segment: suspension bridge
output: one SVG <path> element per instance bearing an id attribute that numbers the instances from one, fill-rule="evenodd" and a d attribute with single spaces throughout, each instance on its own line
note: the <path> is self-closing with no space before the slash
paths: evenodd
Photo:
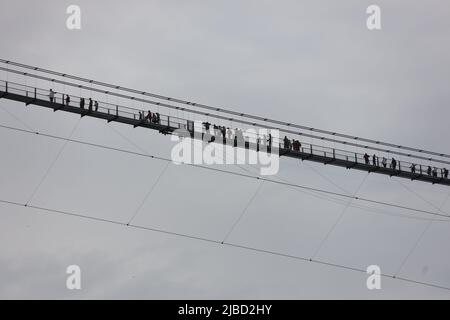
<path id="1" fill-rule="evenodd" d="M 195 140 L 194 122 L 199 122 L 204 125 L 202 134 L 206 133 L 208 127 L 214 128 L 211 143 L 228 143 L 225 134 L 220 134 L 225 129 L 237 129 L 262 128 L 280 131 L 279 137 L 267 142 L 267 137 L 258 135 L 245 137 L 242 144 L 236 142 L 236 134 L 232 140 L 234 147 L 263 152 L 275 153 L 281 157 L 288 157 L 305 161 L 311 161 L 344 168 L 358 170 L 416 181 L 450 186 L 447 169 L 450 164 L 450 155 L 442 153 L 349 135 L 234 111 L 227 108 L 221 108 L 129 88 L 6 60 L 0 59 L 0 71 L 3 77 L 0 81 L 0 98 L 23 103 L 27 106 L 35 105 L 56 111 L 62 111 L 100 119 L 110 122 L 118 122 L 131 126 L 151 129 L 163 134 L 177 134 L 181 128 Z M 1 204 L 20 206 L 51 213 L 73 216 L 89 220 L 111 223 L 133 228 L 156 232 L 268 254 L 274 255 L 365 273 L 365 269 L 330 262 L 316 257 L 318 252 L 336 225 L 332 226 L 313 256 L 297 256 L 230 242 L 227 238 L 246 210 L 244 210 L 223 239 L 219 240 L 140 225 L 132 223 L 139 210 L 126 222 L 89 216 L 67 211 L 38 206 L 31 203 L 35 191 L 28 202 L 24 203 L 0 199 Z M 433 219 L 416 217 L 428 221 L 425 232 L 433 221 L 447 223 L 449 215 L 439 209 L 435 212 L 371 199 L 352 195 L 339 193 L 247 174 L 230 172 L 213 167 L 201 166 L 203 168 L 280 184 L 305 191 L 346 198 L 350 201 L 356 201 L 391 207 L 431 216 Z M 140 156 L 149 157 L 169 162 L 172 160 L 152 155 L 139 153 L 23 129 L 1 126 L 5 128 L 31 134 L 38 133 L 42 136 Z M 387 277 L 446 290 L 450 288 L 443 285 L 406 278 L 399 275 L 415 245 L 403 260 L 400 267 L 394 274 L 381 274 Z M 93 98 L 96 103 L 82 104 L 88 98 Z M 339 217 L 341 217 L 350 205 L 349 201 Z M 261 184 L 248 202 L 253 201 Z M 151 110 L 152 117 L 143 116 Z M 291 143 L 289 141 L 300 141 L 300 145 Z M 46 179 L 49 169 L 41 180 Z M 391 163 L 395 157 L 395 166 Z"/>
<path id="2" fill-rule="evenodd" d="M 214 128 L 212 143 L 227 143 L 225 130 L 238 126 L 240 129 L 261 128 L 279 131 L 279 138 L 268 141 L 266 136 L 243 137 L 242 144 L 235 140 L 237 135 L 231 134 L 232 146 L 263 152 L 277 153 L 280 157 L 288 157 L 330 165 L 419 181 L 450 186 L 447 169 L 450 165 L 450 155 L 442 153 L 324 130 L 207 105 L 129 88 L 6 60 L 0 59 L 0 69 L 4 74 L 4 80 L 0 80 L 0 98 L 21 102 L 28 106 L 33 105 L 51 109 L 55 111 L 63 111 L 106 120 L 123 123 L 135 127 L 142 127 L 158 131 L 163 134 L 175 134 L 181 129 L 186 130 L 193 139 L 197 138 L 194 132 L 194 120 L 204 124 L 204 131 Z M 86 99 L 91 98 L 92 93 L 105 96 L 103 100 L 95 99 L 96 103 L 85 104 Z M 111 97 L 121 99 L 121 103 L 110 103 Z M 135 103 L 142 103 L 142 108 L 129 107 Z M 63 85 L 63 90 L 53 90 L 55 85 Z M 9 79 L 12 75 L 16 76 L 13 80 Z"/>

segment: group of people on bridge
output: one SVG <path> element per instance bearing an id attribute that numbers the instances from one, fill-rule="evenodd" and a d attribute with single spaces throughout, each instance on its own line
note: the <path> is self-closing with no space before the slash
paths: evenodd
<path id="1" fill-rule="evenodd" d="M 212 142 L 216 140 L 216 137 L 222 137 L 224 142 L 234 140 L 235 147 L 240 143 L 245 143 L 245 139 L 243 131 L 237 127 L 234 131 L 230 127 L 220 126 L 206 122 L 202 122 L 204 128 L 208 135 L 212 125 L 213 129 L 213 134 L 210 134 L 208 142 Z M 144 111 L 139 111 L 139 120 L 149 123 L 160 124 L 161 119 L 159 112 L 152 113 L 149 109 L 146 115 Z M 294 139 L 290 140 L 286 135 L 283 140 L 283 147 L 280 142 L 280 148 L 282 148 L 299 152 L 301 148 L 301 144 L 299 140 Z M 449 171 L 447 168 L 439 168 L 428 166 L 425 172 L 428 176 L 438 178 L 438 171 L 440 171 L 440 176 L 443 178 L 448 179 Z M 257 135 L 256 140 L 256 145 L 259 152 L 259 145 L 265 145 L 270 149 L 272 146 L 272 136 L 269 132 L 268 139 L 266 135 L 261 136 Z M 370 157 L 366 152 L 363 156 L 365 164 L 380 167 L 379 157 L 374 154 Z M 87 109 L 90 111 L 98 111 L 99 103 L 91 98 L 89 98 Z M 393 170 L 401 170 L 399 162 L 394 158 L 392 158 L 388 167 Z M 69 95 L 63 93 L 62 98 L 63 103 L 67 106 L 70 106 L 71 99 Z M 50 102 L 56 102 L 55 97 L 56 92 L 51 89 L 48 94 Z M 85 98 L 80 98 L 79 105 L 81 109 L 85 109 Z M 382 167 L 387 168 L 388 160 L 383 156 L 381 162 Z M 409 168 L 412 173 L 416 173 L 416 164 L 412 163 Z M 420 165 L 420 172 L 422 175 L 422 168 Z"/>
<path id="2" fill-rule="evenodd" d="M 449 171 L 447 168 L 441 168 L 439 169 L 435 167 L 428 166 L 426 172 L 427 175 L 438 179 L 438 171 L 440 171 L 440 176 L 443 178 L 448 179 Z M 370 163 L 370 157 L 366 152 L 363 157 L 366 165 L 379 166 L 379 158 L 374 154 L 372 157 L 372 163 Z M 397 170 L 398 163 L 396 159 L 392 157 L 390 164 L 390 169 Z M 416 173 L 417 164 L 412 163 L 409 168 L 412 173 Z M 387 159 L 383 156 L 381 163 L 384 168 L 387 168 Z M 420 165 L 420 172 L 422 175 L 422 168 Z M 400 165 L 399 166 L 398 170 L 401 170 Z"/>
<path id="3" fill-rule="evenodd" d="M 98 101 L 94 100 L 91 98 L 89 98 L 87 109 L 90 111 L 94 111 L 92 110 L 98 111 L 99 105 Z M 62 100 L 65 105 L 69 106 L 71 101 L 71 97 L 67 94 L 63 94 L 62 96 Z M 56 97 L 55 99 L 56 92 L 51 89 L 50 88 L 49 94 L 49 98 L 50 102 L 55 103 L 56 103 Z M 81 97 L 79 103 L 79 105 L 81 109 L 85 109 L 86 103 L 85 98 Z"/>
<path id="4" fill-rule="evenodd" d="M 160 115 L 158 112 L 154 113 L 152 113 L 149 109 L 146 116 L 144 111 L 139 111 L 139 120 L 141 121 L 145 121 L 149 123 L 161 124 L 160 123 Z"/>

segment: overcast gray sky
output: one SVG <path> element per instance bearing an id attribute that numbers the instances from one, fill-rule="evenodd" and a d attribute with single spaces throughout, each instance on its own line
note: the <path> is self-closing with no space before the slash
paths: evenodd
<path id="1" fill-rule="evenodd" d="M 329 130 L 449 153 L 450 53 L 450 4 L 446 1 L 80 1 L 38 1 L 0 0 L 1 58 L 140 89 Z M 450 291 L 383 277 L 381 290 L 368 290 L 364 273 L 164 234 L 4 204 L 0 204 L 0 298 L 147 298 L 154 299 L 241 298 L 292 299 L 311 298 L 450 298 Z M 68 143 L 31 200 L 33 205 L 125 222 L 134 214 L 160 175 L 159 181 L 139 211 L 134 224 L 222 241 L 258 187 L 258 182 L 246 178 L 170 164 L 156 160 Z M 430 215 L 353 201 L 316 256 L 320 260 L 362 269 L 372 264 L 380 265 L 382 272 L 433 284 L 450 287 L 450 221 L 429 221 Z M 230 243 L 310 258 L 348 204 L 346 199 L 325 196 L 265 182 L 228 239 Z M 278 179 L 337 192 L 356 192 L 360 196 L 450 215 L 450 188 L 331 167 L 318 164 L 282 159 Z M 73 138 L 156 155 L 169 156 L 172 145 L 169 138 L 152 131 L 85 117 L 51 111 L 6 100 L 0 100 L 0 124 L 68 137 L 74 128 Z M 0 128 L 0 200 L 27 202 L 65 142 Z M 381 6 L 382 31 L 369 31 L 366 27 L 366 7 L 372 3 Z M 82 30 L 71 31 L 66 28 L 66 7 L 72 3 L 81 6 Z M 82 271 L 82 291 L 66 290 L 67 265 L 78 264 Z M 240 173 L 241 168 L 226 168 Z"/>

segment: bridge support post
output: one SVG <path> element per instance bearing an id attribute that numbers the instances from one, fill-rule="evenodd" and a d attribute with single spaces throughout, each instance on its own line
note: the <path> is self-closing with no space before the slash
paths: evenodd
<path id="1" fill-rule="evenodd" d="M 7 96 L 8 92 L 8 83 L 6 80 L 5 85 L 5 93 L 3 93 L 0 95 L 0 99 Z"/>

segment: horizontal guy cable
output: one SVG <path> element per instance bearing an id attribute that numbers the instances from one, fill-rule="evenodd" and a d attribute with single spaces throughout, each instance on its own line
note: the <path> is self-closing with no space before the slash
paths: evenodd
<path id="1" fill-rule="evenodd" d="M 338 269 L 342 269 L 367 274 L 366 270 L 361 268 L 330 262 L 324 260 L 312 259 L 300 256 L 293 255 L 275 251 L 258 248 L 229 242 L 224 242 L 200 236 L 166 230 L 158 228 L 142 226 L 142 225 L 127 224 L 124 222 L 91 216 L 60 210 L 37 206 L 24 204 L 8 200 L 0 199 L 0 203 L 29 208 L 53 214 L 60 214 L 66 216 L 81 218 L 86 220 L 109 223 L 112 224 L 164 234 L 200 241 L 237 248 L 262 254 L 265 254 L 282 257 L 332 267 Z M 429 287 L 450 291 L 450 288 L 442 285 L 425 282 L 420 281 L 399 276 L 381 273 L 380 276 Z"/>
<path id="2" fill-rule="evenodd" d="M 326 194 L 357 200 L 365 202 L 383 205 L 420 213 L 436 216 L 440 216 L 448 219 L 450 216 L 448 215 L 425 210 L 399 205 L 391 203 L 364 198 L 336 192 L 329 191 L 297 184 L 285 182 L 247 174 L 229 171 L 212 167 L 188 163 L 182 163 L 182 164 L 207 170 L 224 173 L 236 176 L 238 176 L 270 182 L 276 184 L 288 186 L 316 192 Z M 0 127 L 8 130 L 12 130 L 29 134 L 37 135 L 53 139 L 69 141 L 75 143 L 103 149 L 120 152 L 159 160 L 172 162 L 171 159 L 159 156 L 151 155 L 147 153 L 141 153 L 124 149 L 107 146 L 75 139 L 67 138 L 55 135 L 47 134 L 9 126 L 0 125 Z"/>

